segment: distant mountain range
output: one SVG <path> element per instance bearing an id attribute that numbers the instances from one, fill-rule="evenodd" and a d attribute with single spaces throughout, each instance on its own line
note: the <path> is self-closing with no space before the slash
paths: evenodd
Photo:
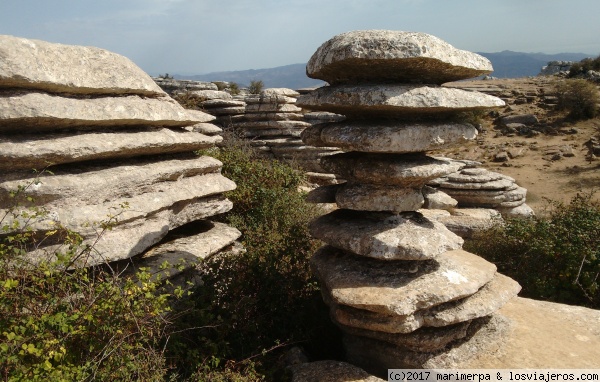
<path id="1" fill-rule="evenodd" d="M 322 86 L 324 82 L 319 80 L 315 80 L 307 77 L 305 71 L 306 64 L 292 64 L 273 68 L 220 72 L 197 75 L 174 75 L 175 78 L 202 81 L 222 81 L 235 82 L 244 88 L 252 81 L 261 80 L 268 87 L 284 87 L 294 89 Z M 549 61 L 579 61 L 591 55 L 580 53 L 566 53 L 552 54 L 515 52 L 506 50 L 501 52 L 493 53 L 477 53 L 488 58 L 492 63 L 495 71 L 490 75 L 500 78 L 515 78 L 531 76 L 536 76 Z"/>

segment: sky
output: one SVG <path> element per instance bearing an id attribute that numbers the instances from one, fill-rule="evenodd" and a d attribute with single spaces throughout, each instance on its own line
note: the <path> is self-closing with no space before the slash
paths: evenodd
<path id="1" fill-rule="evenodd" d="M 422 32 L 434 35 L 460 49 L 478 52 L 497 52 L 505 50 L 550 53 L 585 53 L 595 57 L 600 55 L 600 0 L 0 0 L 0 34 L 4 34 L 59 43 L 100 47 L 126 56 L 151 75 L 166 73 L 188 75 L 224 71 L 267 68 L 306 62 L 321 44 L 337 34 L 353 30 L 380 29 Z"/>

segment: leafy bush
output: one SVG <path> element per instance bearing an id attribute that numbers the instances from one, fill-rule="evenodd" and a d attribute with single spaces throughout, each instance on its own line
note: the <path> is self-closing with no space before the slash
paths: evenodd
<path id="1" fill-rule="evenodd" d="M 234 82 L 230 82 L 229 85 L 228 89 L 230 94 L 232 95 L 236 95 L 240 94 L 240 89 L 238 84 Z"/>
<path id="2" fill-rule="evenodd" d="M 583 79 L 570 79 L 558 82 L 555 86 L 556 94 L 558 98 L 558 108 L 569 111 L 569 116 L 575 120 L 590 118 L 594 118 L 598 112 L 598 104 L 600 100 L 597 87 L 593 84 Z"/>
<path id="3" fill-rule="evenodd" d="M 213 257 L 202 263 L 203 285 L 194 291 L 194 304 L 187 318 L 203 328 L 194 332 L 186 332 L 184 338 L 174 339 L 179 345 L 188 344 L 177 349 L 178 357 L 187 357 L 185 364 L 202 364 L 212 357 L 217 359 L 221 367 L 228 364 L 231 371 L 245 366 L 252 360 L 263 374 L 275 370 L 277 350 L 284 350 L 287 345 L 299 343 L 317 357 L 334 355 L 340 350 L 333 345 L 342 342 L 332 338 L 338 333 L 331 321 L 309 268 L 309 259 L 320 244 L 309 236 L 307 225 L 319 212 L 316 206 L 308 204 L 297 190 L 302 178 L 301 174 L 283 163 L 258 159 L 238 141 L 227 144 L 218 150 L 206 153 L 224 162 L 223 174 L 237 183 L 237 189 L 227 194 L 235 208 L 223 218 L 243 233 L 242 243 L 247 251 L 243 254 L 233 254 Z M 270 377 L 281 381 L 282 376 L 278 374 Z"/>
<path id="4" fill-rule="evenodd" d="M 556 202 L 552 203 L 548 217 L 542 218 L 508 220 L 506 224 L 483 233 L 465 244 L 465 248 L 497 264 L 499 271 L 517 280 L 523 287 L 522 296 L 564 303 L 582 305 L 598 309 L 600 304 L 600 205 L 591 202 L 591 195 L 577 195 L 566 205 Z"/>
<path id="5" fill-rule="evenodd" d="M 165 342 L 169 319 L 169 294 L 158 293 L 160 284 L 151 280 L 151 275 L 143 270 L 134 278 L 123 278 L 104 267 L 85 268 L 86 259 L 93 247 L 83 246 L 81 236 L 60 227 L 39 237 L 27 225 L 19 226 L 19 219 L 26 220 L 45 214 L 41 209 L 31 212 L 18 212 L 18 203 L 0 218 L 0 373 L 6 381 L 81 381 L 104 380 L 129 381 L 161 381 L 167 370 L 161 346 Z M 67 253 L 54 253 L 52 259 L 34 263 L 25 253 L 44 240 L 58 235 L 60 242 L 70 245 Z M 12 194 L 15 199 L 26 198 L 27 185 Z M 111 221 L 102 224 L 103 230 L 111 229 Z"/>
<path id="6" fill-rule="evenodd" d="M 264 87 L 264 85 L 263 81 L 259 80 L 254 80 L 256 81 L 251 81 L 249 86 L 248 88 L 248 92 L 251 94 L 260 94 Z"/>
<path id="7" fill-rule="evenodd" d="M 590 70 L 596 71 L 600 71 L 600 55 L 594 59 L 590 58 L 584 59 L 581 61 L 572 65 L 569 71 L 568 77 L 572 78 L 584 75 Z"/>

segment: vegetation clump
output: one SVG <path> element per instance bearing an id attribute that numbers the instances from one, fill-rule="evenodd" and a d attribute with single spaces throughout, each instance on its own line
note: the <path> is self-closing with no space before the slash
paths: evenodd
<path id="1" fill-rule="evenodd" d="M 579 62 L 573 64 L 569 71 L 568 78 L 576 78 L 585 75 L 589 70 L 596 71 L 600 71 L 600 56 L 593 59 L 591 58 L 586 58 Z"/>
<path id="2" fill-rule="evenodd" d="M 82 237 L 60 226 L 41 235 L 31 230 L 30 222 L 46 213 L 42 210 L 20 209 L 18 199 L 25 198 L 29 204 L 32 200 L 25 195 L 29 185 L 21 187 L 10 195 L 15 199 L 15 206 L 0 216 L 0 373 L 5 381 L 86 381 L 103 380 L 126 381 L 161 381 L 166 374 L 167 367 L 162 346 L 167 339 L 170 322 L 170 298 L 174 296 L 160 291 L 162 283 L 143 269 L 130 279 L 125 278 L 103 266 L 85 267 L 94 246 L 82 245 Z M 27 252 L 38 247 L 42 241 L 55 239 L 67 245 L 68 251 L 50 253 L 49 257 L 33 262 Z M 114 224 L 113 217 L 100 224 L 100 236 Z"/>
<path id="3" fill-rule="evenodd" d="M 251 81 L 249 86 L 248 88 L 248 92 L 251 94 L 260 94 L 263 89 L 264 89 L 264 85 L 263 81 L 259 80 L 253 80 L 255 81 Z"/>
<path id="4" fill-rule="evenodd" d="M 598 113 L 598 106 L 600 99 L 596 85 L 584 79 L 567 79 L 556 83 L 555 89 L 558 100 L 558 109 L 569 111 L 569 117 L 575 120 L 594 118 Z"/>
<path id="5" fill-rule="evenodd" d="M 465 249 L 479 255 L 496 264 L 500 272 L 513 278 L 523 286 L 520 296 L 569 304 L 583 305 L 596 309 L 600 308 L 600 205 L 591 201 L 591 195 L 576 195 L 567 206 L 558 202 L 551 202 L 548 215 L 544 217 L 508 220 L 505 225 L 496 227 L 480 234 L 473 239 L 465 243 Z"/>

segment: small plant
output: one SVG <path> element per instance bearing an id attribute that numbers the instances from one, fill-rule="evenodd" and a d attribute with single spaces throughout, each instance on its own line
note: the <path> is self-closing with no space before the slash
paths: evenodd
<path id="1" fill-rule="evenodd" d="M 262 80 L 253 80 L 255 81 L 251 81 L 249 86 L 248 88 L 248 92 L 251 94 L 260 94 L 264 87 L 264 84 Z"/>
<path id="2" fill-rule="evenodd" d="M 465 248 L 495 263 L 499 271 L 513 278 L 523 286 L 522 296 L 564 303 L 582 305 L 598 309 L 600 305 L 600 206 L 590 200 L 592 195 L 577 195 L 566 205 L 556 202 L 551 203 L 549 215 L 544 218 L 520 219 L 508 220 L 504 226 L 498 226 L 477 236 L 472 240 L 465 243 Z"/>
<path id="3" fill-rule="evenodd" d="M 600 100 L 597 87 L 593 84 L 583 79 L 567 79 L 567 80 L 556 82 L 555 89 L 558 100 L 558 105 L 559 109 L 565 110 L 569 111 L 569 116 L 576 120 L 594 118 L 598 112 L 598 104 Z"/>
<path id="4" fill-rule="evenodd" d="M 240 89 L 238 84 L 234 82 L 230 82 L 229 85 L 228 90 L 231 95 L 236 95 L 240 94 Z"/>

